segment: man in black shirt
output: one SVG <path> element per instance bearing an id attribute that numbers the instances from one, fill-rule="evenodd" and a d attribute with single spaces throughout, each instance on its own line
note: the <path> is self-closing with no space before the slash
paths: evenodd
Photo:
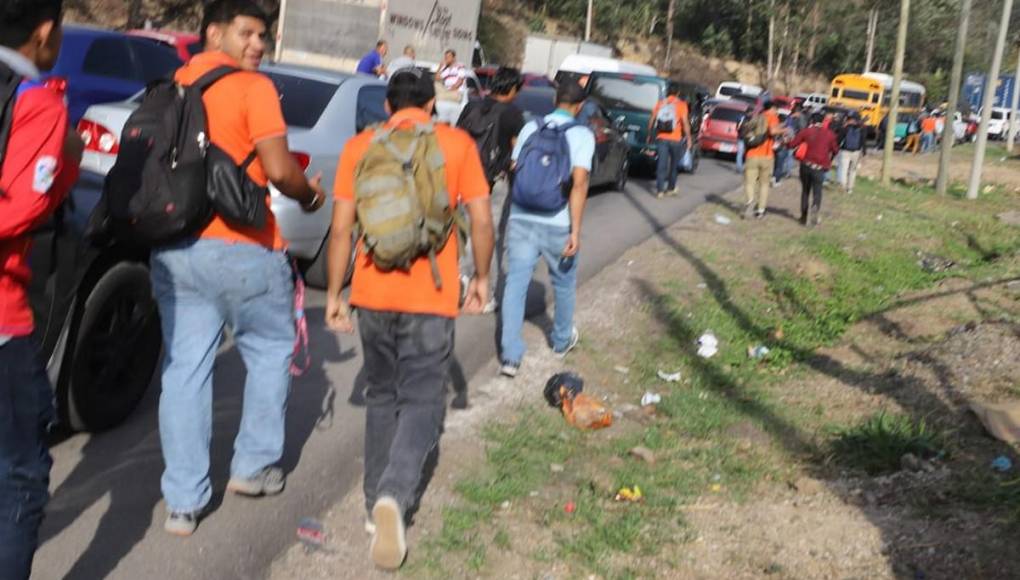
<path id="1" fill-rule="evenodd" d="M 513 102 L 523 84 L 523 77 L 518 69 L 502 66 L 496 72 L 490 84 L 491 92 L 483 100 L 469 103 L 463 111 L 456 126 L 465 130 L 475 139 L 491 190 L 498 178 L 510 175 L 511 157 L 517 138 L 525 123 L 523 113 Z M 496 256 L 497 261 L 496 274 L 492 279 L 495 285 L 490 294 L 491 300 L 482 310 L 486 313 L 494 312 L 498 304 L 497 294 L 502 290 L 504 242 L 510 207 L 509 196 L 505 196 L 497 225 Z M 499 200 L 493 191 L 493 203 L 498 207 Z"/>
<path id="2" fill-rule="evenodd" d="M 490 85 L 492 91 L 483 100 L 469 103 L 463 111 L 456 126 L 465 130 L 475 139 L 490 186 L 509 170 L 511 153 L 517 136 L 525 124 L 522 112 L 513 103 L 523 83 L 520 71 L 509 67 L 499 67 Z"/>

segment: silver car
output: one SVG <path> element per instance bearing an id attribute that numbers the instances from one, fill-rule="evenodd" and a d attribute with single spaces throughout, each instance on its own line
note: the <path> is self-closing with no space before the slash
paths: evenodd
<path id="1" fill-rule="evenodd" d="M 365 75 L 358 75 L 293 65 L 263 65 L 260 70 L 273 80 L 280 95 L 283 114 L 288 126 L 288 138 L 291 150 L 310 176 L 322 172 L 327 201 L 324 208 L 312 214 L 304 213 L 297 202 L 285 197 L 271 186 L 271 206 L 284 238 L 288 241 L 289 252 L 303 264 L 307 283 L 320 288 L 326 285 L 326 246 L 332 215 L 332 191 L 338 158 L 346 142 L 363 129 L 388 117 L 384 107 L 386 87 L 384 82 Z M 128 117 L 139 105 L 141 94 L 124 102 L 92 106 L 88 109 L 77 127 L 87 145 L 81 168 L 103 175 L 107 174 L 116 159 L 119 137 Z"/>

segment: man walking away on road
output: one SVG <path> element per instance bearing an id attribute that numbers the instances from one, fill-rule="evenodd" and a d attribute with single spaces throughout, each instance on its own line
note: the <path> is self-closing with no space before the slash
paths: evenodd
<path id="1" fill-rule="evenodd" d="M 384 59 L 388 53 L 388 45 L 386 41 L 381 40 L 377 42 L 375 49 L 369 52 L 361 58 L 357 65 L 356 72 L 381 78 L 386 75 L 386 67 L 384 64 Z"/>
<path id="2" fill-rule="evenodd" d="M 815 112 L 810 126 L 796 135 L 789 145 L 790 149 L 795 149 L 803 143 L 807 145 L 807 151 L 801 163 L 800 173 L 802 190 L 800 224 L 815 226 L 820 225 L 820 207 L 823 193 L 824 177 L 831 167 L 833 157 L 840 151 L 835 133 L 823 126 L 824 116 Z"/>
<path id="3" fill-rule="evenodd" d="M 387 67 L 387 74 L 390 76 L 394 75 L 397 71 L 407 68 L 412 68 L 416 66 L 416 53 L 415 48 L 411 45 L 407 45 L 404 49 L 402 56 L 395 58 Z"/>
<path id="4" fill-rule="evenodd" d="M 760 220 L 765 216 L 773 171 L 775 157 L 773 148 L 775 143 L 775 137 L 781 135 L 785 130 L 774 110 L 774 105 L 771 100 L 767 100 L 763 103 L 761 112 L 756 113 L 761 119 L 748 118 L 744 123 L 764 123 L 764 139 L 759 144 L 747 143 L 746 158 L 744 165 L 744 184 L 746 201 L 743 216 L 746 220 L 753 215 Z"/>
<path id="5" fill-rule="evenodd" d="M 859 113 L 853 112 L 845 124 L 840 140 L 839 166 L 837 173 L 839 183 L 848 194 L 853 192 L 859 166 L 862 160 L 867 154 L 866 131 L 861 121 Z"/>
<path id="6" fill-rule="evenodd" d="M 457 123 L 457 127 L 463 129 L 475 140 L 490 188 L 493 184 L 509 170 L 514 143 L 524 124 L 523 112 L 513 103 L 523 83 L 523 79 L 518 69 L 507 67 L 500 67 L 496 72 L 490 86 L 492 92 L 481 101 L 471 102 L 466 106 Z"/>
<path id="7" fill-rule="evenodd" d="M 335 205 L 329 251 L 329 280 L 326 313 L 326 325 L 335 332 L 353 333 L 352 315 L 341 294 L 351 254 L 351 233 L 357 217 L 365 237 L 354 265 L 350 304 L 358 308 L 358 322 L 363 348 L 367 406 L 364 487 L 366 509 L 370 515 L 365 528 L 372 533 L 371 556 L 377 566 L 391 571 L 400 567 L 406 555 L 405 517 L 418 501 L 426 459 L 437 452 L 445 414 L 446 383 L 453 355 L 455 322 L 459 302 L 457 233 L 451 227 L 431 248 L 435 259 L 421 253 L 422 247 L 397 240 L 407 228 L 420 229 L 425 218 L 403 201 L 412 196 L 439 202 L 446 226 L 459 205 L 466 205 L 476 269 L 461 311 L 476 315 L 488 301 L 489 273 L 493 242 L 492 219 L 486 181 L 476 147 L 464 131 L 430 122 L 436 94 L 431 76 L 415 70 L 403 70 L 389 80 L 385 105 L 392 116 L 383 129 L 366 131 L 349 141 L 340 157 L 335 183 Z M 381 249 L 398 250 L 411 261 L 402 269 L 382 262 Z M 414 188 L 408 188 L 400 180 L 406 155 L 414 159 Z M 387 229 L 394 220 L 406 224 L 398 231 Z"/>
<path id="8" fill-rule="evenodd" d="M 670 82 L 667 89 L 667 98 L 658 102 L 652 112 L 649 128 L 649 136 L 654 135 L 657 159 L 656 170 L 656 195 L 660 198 L 666 195 L 678 195 L 677 177 L 679 165 L 691 134 L 688 105 L 679 98 L 678 84 Z"/>
<path id="9" fill-rule="evenodd" d="M 922 153 L 930 153 L 934 148 L 937 125 L 937 121 L 933 113 L 930 113 L 925 116 L 921 122 L 921 149 Z"/>
<path id="10" fill-rule="evenodd" d="M 160 437 L 166 466 L 161 483 L 168 510 L 165 531 L 178 536 L 191 536 L 210 501 L 209 450 L 213 419 L 213 370 L 224 327 L 229 325 L 247 371 L 240 428 L 235 443 L 227 490 L 243 496 L 276 495 L 284 489 L 284 474 L 278 463 L 284 451 L 284 423 L 295 334 L 293 274 L 273 212 L 267 206 L 267 220 L 263 229 L 233 226 L 218 216 L 195 238 L 157 249 L 151 255 L 151 276 L 161 318 L 165 350 L 159 408 Z M 318 175 L 309 182 L 289 150 L 279 96 L 271 80 L 257 71 L 265 49 L 268 17 L 252 0 L 215 0 L 206 7 L 202 27 L 205 49 L 176 73 L 176 81 L 187 86 L 221 66 L 241 69 L 210 86 L 203 94 L 210 140 L 238 162 L 255 153 L 246 176 L 260 188 L 271 182 L 284 195 L 299 202 L 307 213 L 320 209 L 324 198 Z"/>
<path id="11" fill-rule="evenodd" d="M 582 221 L 595 147 L 594 135 L 588 128 L 577 124 L 575 118 L 585 98 L 584 91 L 575 81 L 565 81 L 557 89 L 557 110 L 541 119 L 527 123 L 518 138 L 513 154 L 515 164 L 509 223 L 507 230 L 507 274 L 501 310 L 501 374 L 510 377 L 516 376 L 526 350 L 522 335 L 527 293 L 538 259 L 545 258 L 555 295 L 555 316 L 551 338 L 554 354 L 563 359 L 579 343 L 579 331 L 573 324 L 576 293 L 577 259 Z"/>
<path id="12" fill-rule="evenodd" d="M 0 114 L 5 141 L 0 143 L 0 265 L 0 455 L 0 577 L 4 580 L 28 580 L 48 494 L 49 474 L 52 463 L 47 444 L 48 429 L 54 420 L 53 393 L 33 335 L 33 315 L 27 298 L 31 275 L 28 263 L 32 231 L 45 223 L 66 197 L 78 175 L 78 167 L 84 145 L 69 123 L 63 93 L 39 80 L 40 70 L 52 69 L 61 47 L 62 0 L 0 0 Z"/>
<path id="13" fill-rule="evenodd" d="M 490 190 L 497 180 L 505 176 L 510 168 L 511 156 L 517 137 L 524 125 L 523 113 L 513 102 L 524 80 L 518 69 L 501 66 L 493 77 L 490 94 L 481 102 L 469 102 L 456 125 L 463 129 L 474 139 L 478 149 Z M 505 235 L 509 214 L 510 204 L 505 200 L 498 220 L 497 251 L 497 274 L 492 281 L 494 286 L 501 281 L 503 273 L 503 251 L 505 247 Z M 490 288 L 490 300 L 483 310 L 487 313 L 495 312 L 497 306 L 495 288 Z"/>

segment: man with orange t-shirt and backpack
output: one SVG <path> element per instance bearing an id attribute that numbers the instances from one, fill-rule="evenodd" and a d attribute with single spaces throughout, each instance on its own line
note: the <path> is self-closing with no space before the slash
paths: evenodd
<path id="1" fill-rule="evenodd" d="M 352 279 L 350 304 L 358 308 L 358 325 L 362 342 L 367 401 L 364 474 L 365 505 L 369 515 L 365 529 L 373 534 L 370 553 L 376 566 L 391 571 L 400 567 L 406 555 L 405 519 L 418 503 L 425 463 L 437 451 L 444 420 L 447 376 L 453 354 L 455 320 L 460 312 L 478 314 L 488 302 L 490 264 L 493 248 L 493 230 L 488 183 L 474 140 L 463 130 L 433 123 L 431 115 L 436 101 L 432 78 L 417 69 L 403 69 L 390 77 L 385 104 L 392 117 L 384 126 L 367 130 L 349 141 L 340 156 L 335 183 L 335 203 L 328 259 L 329 269 L 326 322 L 333 332 L 354 333 L 351 311 L 341 294 L 352 249 L 352 232 L 356 219 L 362 233 Z M 455 212 L 462 203 L 468 212 L 475 270 L 461 308 Z"/>
<path id="2" fill-rule="evenodd" d="M 775 156 L 774 151 L 775 137 L 786 131 L 774 109 L 772 100 L 767 100 L 762 104 L 760 112 L 743 122 L 741 138 L 746 144 L 746 157 L 744 173 L 744 182 L 746 201 L 742 218 L 747 219 L 753 216 L 761 220 L 765 216 L 773 171 Z"/>
<path id="3" fill-rule="evenodd" d="M 656 187 L 657 197 L 678 194 L 677 175 L 680 162 L 689 143 L 685 144 L 691 134 L 688 105 L 678 97 L 679 91 L 677 84 L 670 82 L 667 91 L 667 98 L 657 103 L 652 112 L 649 130 L 649 135 L 654 135 L 657 159 L 656 170 Z"/>
<path id="4" fill-rule="evenodd" d="M 213 368 L 225 325 L 229 325 L 247 371 L 240 428 L 235 441 L 228 491 L 249 497 L 280 494 L 286 479 L 278 464 L 284 450 L 285 416 L 295 338 L 294 280 L 285 245 L 266 197 L 265 227 L 238 227 L 218 215 L 195 236 L 153 250 L 151 258 L 153 289 L 159 308 L 166 351 L 159 408 L 159 426 L 165 465 L 161 485 L 167 508 L 166 531 L 177 536 L 191 536 L 210 502 L 209 449 L 213 420 L 212 396 Z M 279 96 L 271 80 L 256 71 L 264 54 L 268 17 L 252 0 L 215 0 L 206 6 L 202 27 L 205 49 L 177 72 L 175 80 L 186 87 L 224 65 L 240 69 L 213 83 L 202 95 L 210 140 L 240 167 L 248 159 L 246 177 L 263 189 L 270 181 L 284 195 L 300 202 L 306 212 L 316 211 L 324 201 L 319 175 L 309 181 L 289 150 Z"/>

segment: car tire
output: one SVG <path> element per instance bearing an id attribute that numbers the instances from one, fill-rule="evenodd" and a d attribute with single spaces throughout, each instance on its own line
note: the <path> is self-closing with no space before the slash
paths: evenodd
<path id="1" fill-rule="evenodd" d="M 162 348 L 161 328 L 156 303 L 152 296 L 149 269 L 139 262 L 121 262 L 107 271 L 91 289 L 83 304 L 72 348 L 67 399 L 68 424 L 75 430 L 93 432 L 107 430 L 123 422 L 139 404 L 150 385 Z"/>
<path id="2" fill-rule="evenodd" d="M 627 183 L 629 178 L 630 164 L 628 157 L 625 157 L 619 169 L 614 186 L 614 189 L 618 192 L 625 192 Z"/>

